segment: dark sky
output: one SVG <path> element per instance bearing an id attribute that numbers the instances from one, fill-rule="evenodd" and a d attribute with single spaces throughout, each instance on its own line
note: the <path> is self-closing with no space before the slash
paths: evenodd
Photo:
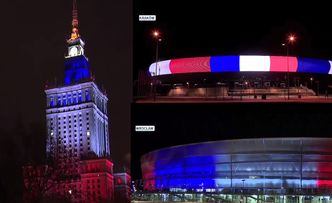
<path id="1" fill-rule="evenodd" d="M 72 0 L 58 0 L 54 1 L 42 0 L 27 1 L 23 0 L 1 1 L 0 8 L 0 24 L 1 28 L 0 37 L 1 41 L 0 56 L 1 84 L 0 93 L 1 97 L 0 104 L 0 157 L 1 163 L 5 160 L 10 164 L 17 164 L 26 161 L 26 157 L 29 153 L 22 146 L 21 140 L 22 136 L 29 134 L 28 142 L 33 146 L 36 155 L 29 159 L 40 159 L 41 154 L 45 153 L 40 146 L 45 144 L 41 140 L 45 134 L 45 101 L 44 86 L 46 81 L 54 81 L 56 77 L 59 85 L 62 81 L 64 70 L 64 57 L 67 51 L 66 42 L 70 35 L 71 29 L 71 20 Z M 109 99 L 109 114 L 112 154 L 116 166 L 124 165 L 129 166 L 130 136 L 130 108 L 131 94 L 132 20 L 132 6 L 130 0 L 78 0 L 79 31 L 86 44 L 85 50 L 93 73 L 99 86 L 103 86 L 107 91 Z M 0 180 L 0 187 L 7 184 Z"/>
<path id="2" fill-rule="evenodd" d="M 216 1 L 212 0 L 196 1 L 183 0 L 179 1 L 161 0 L 157 1 L 151 0 L 136 0 L 134 4 L 134 53 L 134 76 L 138 69 L 147 69 L 150 64 L 155 61 L 155 43 L 152 38 L 151 31 L 158 28 L 162 34 L 163 40 L 160 44 L 160 60 L 173 58 L 203 56 L 218 55 L 262 54 L 269 55 L 286 55 L 286 51 L 281 45 L 289 33 L 295 33 L 297 37 L 297 42 L 291 49 L 290 55 L 327 59 L 331 59 L 332 48 L 332 32 L 329 6 L 327 2 L 317 1 L 311 1 L 307 3 L 303 1 Z M 152 14 L 157 15 L 157 22 L 138 22 L 138 14 Z"/>

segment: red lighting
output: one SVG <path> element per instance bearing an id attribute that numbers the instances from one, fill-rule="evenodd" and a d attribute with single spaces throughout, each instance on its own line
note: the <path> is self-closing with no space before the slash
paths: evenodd
<path id="1" fill-rule="evenodd" d="M 117 183 L 118 185 L 122 184 L 122 181 L 120 177 L 117 178 Z"/>

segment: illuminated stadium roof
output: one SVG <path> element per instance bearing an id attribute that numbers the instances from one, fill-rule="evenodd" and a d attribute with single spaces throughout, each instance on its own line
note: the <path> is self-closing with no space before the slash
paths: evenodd
<path id="1" fill-rule="evenodd" d="M 184 58 L 159 61 L 157 64 L 157 74 L 155 74 L 156 70 L 156 63 L 150 64 L 149 71 L 152 76 L 159 75 L 177 74 L 196 73 L 209 73 L 244 72 L 287 72 L 328 74 L 332 74 L 332 61 L 318 59 L 297 57 L 275 56 L 266 56 L 241 55 L 237 56 L 212 56 L 204 57 Z"/>

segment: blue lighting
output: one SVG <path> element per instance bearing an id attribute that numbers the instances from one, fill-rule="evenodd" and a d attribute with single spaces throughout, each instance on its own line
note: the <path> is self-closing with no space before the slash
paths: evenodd
<path id="1" fill-rule="evenodd" d="M 79 100 L 78 98 L 80 104 L 82 101 L 82 95 L 80 91 L 79 94 Z"/>
<path id="2" fill-rule="evenodd" d="M 210 62 L 211 72 L 239 72 L 240 70 L 239 60 L 239 56 L 211 56 Z"/>
<path id="3" fill-rule="evenodd" d="M 85 99 L 86 101 L 90 101 L 90 98 L 89 93 L 86 89 L 85 95 Z"/>
<path id="4" fill-rule="evenodd" d="M 50 107 L 54 107 L 54 97 L 52 95 L 50 102 Z"/>
<path id="5" fill-rule="evenodd" d="M 65 107 L 66 104 L 66 96 L 63 96 L 63 102 L 62 102 Z"/>
<path id="6" fill-rule="evenodd" d="M 64 81 L 65 85 L 68 85 L 77 83 L 81 81 L 82 80 L 90 78 L 90 74 L 89 65 L 88 61 L 85 56 L 81 55 L 79 56 L 67 58 L 65 60 L 65 76 Z"/>
<path id="7" fill-rule="evenodd" d="M 202 156 L 200 157 L 186 157 L 173 160 L 170 163 L 166 160 L 157 160 L 155 164 L 155 173 L 156 177 L 160 177 L 160 179 L 156 180 L 156 188 L 162 189 L 163 188 L 178 188 L 195 189 L 199 189 L 215 187 L 215 181 L 213 178 L 215 175 L 215 171 L 214 156 Z M 168 177 L 165 179 L 163 178 Z"/>
<path id="8" fill-rule="evenodd" d="M 298 72 L 318 73 L 324 74 L 328 74 L 330 69 L 330 65 L 328 61 L 327 60 L 323 60 L 306 58 L 302 58 L 298 57 Z"/>
<path id="9" fill-rule="evenodd" d="M 74 104 L 77 104 L 77 101 L 76 94 L 73 95 L 73 100 Z"/>

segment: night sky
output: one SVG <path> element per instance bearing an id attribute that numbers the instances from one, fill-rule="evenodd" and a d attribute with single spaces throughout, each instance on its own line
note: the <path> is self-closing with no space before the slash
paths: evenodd
<path id="1" fill-rule="evenodd" d="M 64 69 L 64 57 L 67 51 L 66 41 L 69 37 L 71 32 L 71 20 L 72 0 L 64 0 L 49 1 L 41 0 L 27 1 L 21 0 L 1 1 L 0 18 L 1 31 L 0 35 L 1 43 L 0 68 L 1 72 L 0 89 L 0 155 L 1 167 L 0 171 L 2 175 L 0 179 L 0 201 L 16 202 L 12 197 L 19 198 L 19 192 L 21 188 L 21 167 L 23 163 L 43 161 L 45 144 L 44 140 L 46 135 L 45 110 L 46 101 L 44 91 L 45 82 L 53 83 L 56 79 L 58 85 L 62 84 Z M 130 166 L 130 108 L 131 94 L 132 22 L 132 6 L 129 0 L 78 0 L 78 7 L 79 29 L 82 39 L 86 42 L 85 51 L 86 55 L 89 59 L 91 69 L 96 78 L 97 84 L 107 90 L 109 100 L 109 115 L 111 142 L 111 151 L 116 167 Z"/>
<path id="2" fill-rule="evenodd" d="M 155 60 L 155 42 L 152 37 L 152 31 L 156 29 L 160 30 L 162 37 L 159 52 L 160 60 L 185 57 L 220 55 L 253 55 L 257 54 L 270 55 L 286 55 L 286 50 L 281 45 L 290 33 L 296 34 L 297 42 L 291 47 L 290 55 L 327 59 L 331 59 L 332 47 L 332 32 L 330 12 L 330 7 L 327 2 L 315 1 L 306 2 L 302 1 L 217 1 L 210 0 L 200 1 L 190 1 L 186 0 L 176 1 L 163 1 L 146 0 L 142 1 L 134 1 L 134 54 L 134 75 L 137 75 L 137 69 L 147 69 Z M 157 15 L 157 22 L 138 22 L 138 14 L 152 14 Z"/>

